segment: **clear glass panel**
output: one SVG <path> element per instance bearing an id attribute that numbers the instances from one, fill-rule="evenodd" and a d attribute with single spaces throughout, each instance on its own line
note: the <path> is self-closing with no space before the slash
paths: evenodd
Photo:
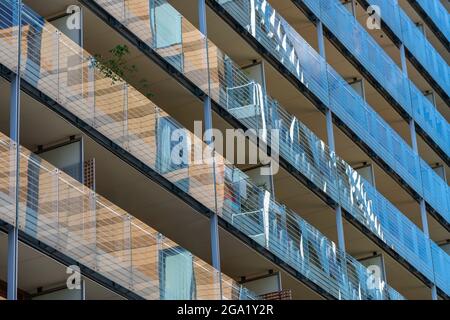
<path id="1" fill-rule="evenodd" d="M 300 80 L 308 85 L 312 92 L 331 107 L 332 111 L 371 148 L 412 187 L 428 201 L 443 217 L 447 217 L 446 204 L 435 201 L 424 193 L 422 188 L 420 160 L 404 140 L 341 78 L 339 74 L 326 64 L 310 46 L 270 6 L 267 1 L 257 0 L 216 0 L 220 5 L 238 22 L 253 34 L 257 41 L 261 44 Z M 401 72 L 372 38 L 368 36 L 358 23 L 342 5 L 334 1 L 304 1 L 308 6 L 321 17 L 331 30 L 336 33 L 348 48 L 358 53 L 358 58 L 363 59 L 372 72 L 382 77 L 381 83 L 392 86 L 392 92 L 398 95 L 399 101 L 404 101 L 407 111 L 416 118 L 417 122 L 425 128 L 429 128 L 428 132 L 448 150 L 446 122 L 431 105 L 429 101 L 403 76 Z M 250 126 L 254 128 L 256 123 L 248 120 L 248 112 L 244 114 L 238 109 L 240 113 L 229 111 Z M 296 60 L 296 52 L 302 52 L 302 57 L 310 53 L 323 64 L 307 60 Z M 315 75 L 312 79 L 324 79 L 324 81 L 306 81 L 313 65 L 316 69 L 315 74 L 324 74 L 320 77 Z M 229 101 L 237 95 L 233 91 L 221 95 L 227 97 L 227 107 L 229 110 Z M 229 61 L 224 60 L 225 70 L 231 70 Z M 283 143 L 281 143 L 281 155 L 291 160 L 283 151 Z M 410 104 L 410 90 L 413 95 L 412 110 Z M 444 189 L 439 197 L 443 198 L 447 195 Z M 239 78 L 238 73 L 234 72 L 233 77 Z M 350 29 L 354 36 L 347 36 Z M 322 90 L 321 92 L 313 83 L 317 84 Z M 350 20 L 352 28 L 347 27 Z M 438 132 L 443 134 L 432 134 Z"/>
<path id="2" fill-rule="evenodd" d="M 450 24 L 448 12 L 439 0 L 416 0 L 418 4 L 433 21 L 433 22 L 445 36 L 447 39 L 447 41 L 450 41 Z"/>
<path id="3" fill-rule="evenodd" d="M 16 145 L 4 136 L 1 136 L 0 141 L 0 219 L 14 226 L 16 225 L 15 206 L 16 202 L 15 198 L 16 174 Z"/>
<path id="4" fill-rule="evenodd" d="M 18 225 L 19 229 L 39 240 L 49 242 L 53 244 L 57 242 L 61 245 L 55 222 L 55 218 L 57 215 L 58 202 L 57 204 L 57 184 L 55 184 L 55 177 L 58 173 L 49 166 L 42 164 L 40 159 L 23 148 L 21 148 L 19 182 L 19 208 Z"/>
<path id="5" fill-rule="evenodd" d="M 18 226 L 21 231 L 52 247 L 83 265 L 95 271 L 127 289 L 146 299 L 220 299 L 219 273 L 208 264 L 141 222 L 67 175 L 54 168 L 48 163 L 21 147 L 20 168 L 20 192 L 19 196 L 20 206 Z M 7 201 L 8 180 L 5 175 L 9 173 L 4 170 L 1 177 L 3 201 Z M 0 151 L 3 155 L 9 149 L 10 140 L 1 133 L 0 142 Z M 245 295 L 233 297 L 246 299 L 256 297 L 250 292 L 245 291 Z M 236 286 L 235 282 L 224 275 L 224 281 Z M 8 222 L 12 217 L 4 217 L 1 210 L 0 218 Z M 4 165 L 10 157 L 1 157 Z"/>
<path id="6" fill-rule="evenodd" d="M 61 102 L 66 104 L 71 112 L 92 122 L 100 132 L 111 138 L 117 144 L 135 153 L 149 166 L 214 211 L 216 207 L 220 215 L 261 245 L 266 247 L 309 277 L 311 281 L 321 286 L 338 298 L 372 297 L 368 290 L 355 296 L 347 278 L 338 279 L 334 268 L 328 265 L 339 255 L 344 262 L 351 258 L 335 250 L 335 246 L 314 229 L 283 206 L 274 202 L 269 194 L 250 183 L 242 173 L 217 156 L 215 186 L 212 164 L 172 163 L 167 153 L 173 149 L 163 138 L 176 133 L 183 152 L 178 155 L 183 159 L 192 157 L 195 138 L 160 109 L 131 87 L 121 83 L 117 86 L 105 85 L 110 79 L 97 72 L 92 72 L 89 55 L 84 52 L 79 52 L 85 59 L 71 59 L 78 51 L 76 47 L 66 51 L 60 48 L 66 40 L 63 35 L 55 32 L 56 36 L 50 37 L 49 46 L 57 39 L 57 65 L 65 67 L 57 72 L 62 73 L 64 79 L 56 83 L 56 91 L 50 80 L 41 89 L 55 94 Z M 151 295 L 157 292 L 161 295 L 161 287 L 152 291 L 140 280 L 143 276 L 134 265 L 133 225 L 129 216 L 64 175 L 59 173 L 48 179 L 56 185 L 48 190 L 56 189 L 57 199 L 56 233 L 59 246 L 74 256 L 127 288 Z M 340 196 L 336 180 L 335 160 L 323 142 L 319 140 L 299 121 L 282 110 L 278 103 L 265 96 L 257 85 L 251 82 L 215 47 L 211 43 L 210 48 L 212 83 L 218 100 L 227 102 L 227 109 L 253 128 L 278 128 L 282 134 L 282 153 L 299 168 L 321 190 L 337 200 Z M 191 291 L 197 296 L 212 296 L 217 280 L 209 274 L 201 284 L 203 289 Z M 37 69 L 35 64 L 25 68 L 24 76 L 51 74 L 48 70 L 42 72 L 40 62 Z M 95 101 L 95 109 L 91 110 L 94 116 L 88 117 L 88 109 L 78 108 L 78 104 L 83 106 L 82 100 L 72 97 L 83 97 L 87 101 Z M 24 228 L 34 224 L 36 214 L 29 215 L 25 210 L 21 216 Z M 224 295 L 236 294 L 237 285 L 227 285 L 228 291 Z M 201 67 L 189 70 L 190 75 L 203 74 Z M 361 273 L 352 285 L 365 283 Z M 354 118 L 363 121 L 366 116 L 355 113 Z M 43 34 L 53 28 L 47 25 L 39 32 Z M 69 75 L 69 71 L 77 70 L 77 66 L 84 71 Z M 239 296 L 248 297 L 244 290 L 239 289 Z M 43 76 L 38 78 L 38 86 L 47 78 Z M 21 202 L 28 202 L 25 190 Z M 214 187 L 218 194 L 217 202 L 214 197 Z M 202 269 L 193 266 L 194 274 Z M 305 251 L 309 252 L 307 260 L 303 255 Z M 304 240 L 302 231 L 309 236 Z"/>
<path id="7" fill-rule="evenodd" d="M 5 0 L 0 3 L 0 52 L 2 56 L 2 64 L 11 70 L 15 72 L 17 71 L 18 49 L 18 19 L 17 0 Z"/>

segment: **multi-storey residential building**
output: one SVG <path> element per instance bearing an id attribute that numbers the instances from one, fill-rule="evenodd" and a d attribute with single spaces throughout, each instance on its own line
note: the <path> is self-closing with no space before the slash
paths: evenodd
<path id="1" fill-rule="evenodd" d="M 1 132 L 0 227 L 1 269 L 0 296 L 11 299 L 357 299 L 361 300 L 448 299 L 450 295 L 450 144 L 449 14 L 441 0 L 62 0 L 0 0 Z"/>

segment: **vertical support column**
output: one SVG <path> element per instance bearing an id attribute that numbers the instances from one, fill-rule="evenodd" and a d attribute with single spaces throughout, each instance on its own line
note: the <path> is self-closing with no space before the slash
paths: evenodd
<path id="1" fill-rule="evenodd" d="M 80 299 L 82 300 L 86 300 L 86 286 L 85 281 L 83 278 L 81 281 L 81 289 L 80 287 L 81 294 Z"/>
<path id="2" fill-rule="evenodd" d="M 415 125 L 415 121 L 412 119 L 410 119 L 409 124 L 411 139 L 411 145 L 414 152 L 414 154 L 418 155 L 418 147 L 416 134 Z"/>
<path id="3" fill-rule="evenodd" d="M 207 64 L 208 80 L 208 94 L 205 98 L 204 103 L 204 118 L 205 144 L 214 150 L 214 143 L 212 137 L 212 120 L 211 97 L 210 99 L 211 91 L 209 59 L 209 50 L 207 38 L 206 3 L 205 5 L 205 0 L 198 0 L 198 8 L 199 26 L 200 32 L 204 35 Z M 211 253 L 212 265 L 218 272 L 218 278 L 220 297 L 222 297 L 221 274 L 220 249 L 219 242 L 218 217 L 217 212 L 218 211 L 217 204 L 216 179 L 216 166 L 215 155 L 213 161 L 213 174 L 215 210 L 210 220 Z"/>
<path id="4" fill-rule="evenodd" d="M 93 262 L 94 266 L 93 270 L 98 271 L 99 269 L 99 256 L 97 253 L 97 198 L 96 200 L 97 195 L 96 195 L 95 191 L 91 191 L 90 193 L 89 191 L 89 204 L 92 217 L 91 225 L 90 228 L 92 231 L 92 236 L 91 234 L 92 242 L 92 250 L 94 254 L 94 260 Z"/>
<path id="5" fill-rule="evenodd" d="M 338 246 L 341 251 L 345 252 L 345 241 L 343 225 L 342 214 L 342 207 L 338 204 L 336 211 L 336 221 L 338 241 Z M 331 110 L 327 107 L 326 114 L 327 141 L 330 151 L 335 155 L 335 144 L 333 123 Z M 323 30 L 323 26 L 322 22 L 318 19 L 317 25 L 319 52 L 322 57 L 326 60 L 325 44 Z"/>
<path id="6" fill-rule="evenodd" d="M 429 239 L 429 232 L 428 219 L 426 209 L 426 205 L 424 199 L 420 197 L 420 209 L 421 215 L 422 229 L 427 239 Z M 411 138 L 411 145 L 414 152 L 417 156 L 419 153 L 418 148 L 416 131 L 415 126 L 415 122 L 412 117 L 409 121 L 410 132 Z M 405 51 L 405 47 L 403 43 L 401 43 L 399 48 L 400 50 L 401 65 L 404 77 L 408 78 L 408 74 L 407 61 Z M 431 288 L 431 292 L 432 300 L 438 300 L 437 293 L 437 288 L 434 282 Z M 432 265 L 433 265 L 432 255 L 431 248 L 431 243 L 428 249 L 430 254 L 428 255 Z M 434 266 L 433 268 L 433 279 L 434 277 Z"/>
<path id="7" fill-rule="evenodd" d="M 425 201 L 422 198 L 420 201 L 421 220 L 422 224 L 422 228 L 426 238 L 429 238 L 429 229 L 427 216 L 426 207 Z"/>
<path id="8" fill-rule="evenodd" d="M 354 17 L 356 16 L 356 5 L 355 0 L 346 0 L 343 4 L 344 6 L 348 6 L 347 7 Z"/>
<path id="9" fill-rule="evenodd" d="M 13 77 L 11 84 L 10 118 L 10 137 L 13 143 L 15 143 L 15 183 L 14 188 L 16 227 L 10 226 L 8 232 L 8 255 L 7 284 L 7 298 L 10 300 L 17 300 L 18 266 L 18 229 L 17 225 L 19 208 L 19 175 L 20 135 L 20 80 L 21 58 L 21 45 L 22 23 L 22 0 L 17 0 L 17 4 L 13 14 L 15 22 L 17 23 L 18 39 L 18 52 L 17 69 Z"/>
<path id="10" fill-rule="evenodd" d="M 57 58 L 57 102 L 60 103 L 61 103 L 61 95 L 60 91 L 61 91 L 60 87 L 61 79 L 60 57 L 60 48 L 61 44 L 60 39 L 61 35 L 59 30 L 56 30 L 56 44 L 57 50 L 56 54 Z"/>
<path id="11" fill-rule="evenodd" d="M 423 198 L 421 198 L 420 201 L 420 208 L 421 216 L 422 228 L 426 238 L 430 241 L 429 228 L 425 202 Z M 430 260 L 433 267 L 433 280 L 434 282 L 431 288 L 431 292 L 432 300 L 438 300 L 436 283 L 435 279 L 434 268 L 434 263 L 433 263 L 431 243 L 430 242 L 429 248 L 428 246 Z"/>
<path id="12" fill-rule="evenodd" d="M 123 223 L 124 245 L 124 251 L 127 256 L 128 257 L 124 257 L 124 258 L 129 260 L 129 266 L 128 264 L 129 272 L 129 284 L 128 289 L 133 292 L 134 284 L 133 270 L 132 241 L 132 217 L 129 215 L 127 215 L 123 217 Z"/>
<path id="13" fill-rule="evenodd" d="M 425 200 L 421 197 L 419 200 L 421 217 L 422 229 L 426 238 L 430 241 L 428 218 L 426 208 Z M 412 148 L 415 154 L 418 155 L 418 149 L 417 140 L 416 136 L 415 123 L 413 119 L 411 119 L 409 124 L 410 128 L 411 140 Z M 437 289 L 435 284 L 434 275 L 434 266 L 433 267 L 433 278 L 434 282 L 431 289 L 432 300 L 438 300 L 437 293 Z M 433 266 L 434 264 L 432 257 L 431 246 L 431 242 L 428 248 L 429 252 L 429 258 Z"/>
<path id="14" fill-rule="evenodd" d="M 326 60 L 325 41 L 324 42 L 323 28 L 323 24 L 319 19 L 317 22 L 318 44 L 320 57 L 321 56 Z"/>
<path id="15" fill-rule="evenodd" d="M 406 60 L 405 47 L 403 43 L 401 43 L 400 46 L 400 51 L 401 65 L 403 73 L 405 77 L 408 77 L 407 62 Z"/>
<path id="16" fill-rule="evenodd" d="M 124 82 L 123 92 L 124 96 L 123 97 L 123 114 L 124 118 L 123 127 L 123 146 L 125 150 L 129 150 L 129 145 L 128 126 L 128 84 Z"/>

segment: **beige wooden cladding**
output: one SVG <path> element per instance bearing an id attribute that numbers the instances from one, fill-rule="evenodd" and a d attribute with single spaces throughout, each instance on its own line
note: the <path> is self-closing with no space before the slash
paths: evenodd
<path id="1" fill-rule="evenodd" d="M 218 93 L 220 89 L 223 82 L 223 78 L 222 74 L 223 66 L 222 52 L 212 41 L 208 39 L 208 44 L 209 66 L 210 79 L 211 89 L 211 98 L 216 101 L 219 101 Z"/>
<path id="2" fill-rule="evenodd" d="M 98 71 L 89 71 L 88 62 L 89 54 L 80 48 L 63 34 L 58 34 L 56 29 L 51 25 L 46 23 L 42 34 L 41 51 L 27 47 L 29 37 L 34 36 L 25 28 L 23 32 L 24 59 L 30 59 L 30 56 L 41 57 L 41 64 L 35 67 L 40 71 L 23 69 L 25 74 L 34 73 L 38 76 L 38 88 L 57 100 L 73 113 L 88 123 L 92 124 L 96 129 L 119 145 L 133 153 L 137 158 L 152 168 L 156 168 L 157 148 L 156 137 L 157 117 L 170 117 L 161 108 L 156 115 L 157 106 L 134 88 L 121 81 L 114 81 Z M 212 210 L 216 209 L 214 196 L 213 165 L 206 163 L 194 163 L 192 158 L 188 168 L 177 170 L 163 175 L 169 180 L 175 183 L 189 178 L 189 184 L 186 191 Z M 199 85 L 204 85 L 206 66 L 206 60 L 204 54 L 204 38 L 188 21 L 183 20 L 183 29 L 185 33 L 183 41 L 185 60 L 185 70 L 191 76 L 200 81 Z M 224 194 L 223 171 L 222 165 L 226 161 L 217 154 L 216 159 L 216 166 L 217 210 L 221 215 Z M 216 47 L 211 44 L 210 49 L 211 57 L 217 56 L 218 52 Z M 200 142 L 192 133 L 186 131 L 192 142 Z M 215 59 L 211 59 L 213 67 L 219 63 Z M 193 157 L 193 145 L 190 152 Z"/>
<path id="3" fill-rule="evenodd" d="M 208 87 L 207 63 L 206 50 L 206 43 L 204 37 L 190 22 L 183 18 L 182 19 L 182 48 L 184 60 L 184 68 L 183 73 L 204 91 L 207 91 Z"/>
<path id="4" fill-rule="evenodd" d="M 107 0 L 95 0 L 95 3 L 96 2 L 106 10 L 119 21 L 122 21 L 124 17 L 125 7 L 125 1 L 123 0 L 113 0 L 115 1 Z M 129 0 L 126 2 L 133 2 L 136 0 Z"/>
<path id="5" fill-rule="evenodd" d="M 17 53 L 18 45 L 17 41 L 18 35 L 18 27 L 9 27 L 4 29 L 0 29 L 0 54 L 2 55 L 2 59 L 1 63 L 10 69 L 15 71 L 17 67 Z"/>
<path id="6" fill-rule="evenodd" d="M 122 20 L 118 19 L 130 29 L 134 30 L 136 34 L 144 43 L 149 44 L 152 42 L 152 33 L 150 27 L 149 0 L 125 0 L 125 18 Z"/>
<path id="7" fill-rule="evenodd" d="M 10 145 L 8 140 L 4 139 L 4 137 L 1 137 L 0 142 L 0 219 L 9 223 L 12 225 L 16 225 L 15 216 L 15 189 L 15 177 L 16 173 L 15 169 L 16 165 L 15 156 L 16 149 Z"/>
<path id="8" fill-rule="evenodd" d="M 29 151 L 23 149 L 20 161 L 19 228 L 83 264 L 107 276 L 126 287 L 133 288 L 148 298 L 159 298 L 159 270 L 158 251 L 161 245 L 167 246 L 169 242 L 166 238 L 163 244 L 157 242 L 157 232 L 113 205 L 64 173 L 56 171 L 50 164 L 31 156 Z M 111 80 L 89 66 L 89 54 L 46 22 L 38 41 L 33 41 L 33 37 L 37 37 L 36 31 L 25 25 L 22 32 L 22 77 L 33 85 L 89 124 L 152 168 L 156 168 L 157 148 L 157 117 L 170 117 L 138 91 L 121 81 L 112 84 Z M 222 210 L 224 190 L 223 171 L 225 160 L 216 155 L 216 186 L 214 184 L 212 164 L 191 162 L 188 167 L 165 174 L 166 178 L 174 183 L 188 179 L 190 184 L 185 191 L 212 210 L 216 210 L 215 187 L 218 196 L 217 201 L 219 215 Z M 183 18 L 183 43 L 168 50 L 173 50 L 170 54 L 182 52 L 184 71 L 205 91 L 207 87 L 206 61 L 203 36 Z M 203 261 L 194 257 L 194 268 L 198 298 L 218 298 L 218 284 L 214 269 Z M 7 146 L 1 148 L 0 189 L 3 203 L 11 195 L 14 164 L 11 160 L 10 142 L 6 136 L 1 136 Z M 1 30 L 0 35 L 1 50 L 6 50 L 1 58 L 3 64 L 14 66 L 14 46 L 12 30 Z M 128 13 L 135 12 L 144 1 L 129 2 Z M 191 157 L 193 157 L 193 143 L 197 141 L 203 148 L 204 144 L 191 133 L 184 129 L 191 139 Z M 12 210 L 0 210 L 0 217 L 10 222 Z M 128 14 L 129 26 L 134 26 L 133 21 Z M 118 15 L 120 6 L 112 6 Z M 146 19 L 144 13 L 139 19 Z M 216 52 L 214 47 L 209 52 Z"/>
<path id="9" fill-rule="evenodd" d="M 40 90 L 60 102 L 63 106 L 88 123 L 93 125 L 97 130 L 124 148 L 131 151 L 136 157 L 151 167 L 156 168 L 157 149 L 156 128 L 157 117 L 170 117 L 160 108 L 156 116 L 156 105 L 132 87 L 127 85 L 122 81 L 113 81 L 98 71 L 90 71 L 89 60 L 90 55 L 57 30 L 46 21 L 39 42 L 30 40 L 37 36 L 34 29 L 24 25 L 22 34 L 23 58 L 22 72 L 25 78 L 35 83 Z M 188 168 L 177 170 L 163 175 L 174 183 L 189 178 L 189 184 L 186 191 L 209 208 L 215 210 L 213 166 L 207 163 L 196 163 L 192 161 Z M 183 18 L 183 39 L 184 71 L 201 87 L 206 89 L 207 74 L 204 36 Z M 223 167 L 224 159 L 216 155 L 216 176 L 217 210 L 221 214 L 224 194 Z M 219 59 L 215 58 L 219 53 L 218 49 L 210 42 L 210 63 L 212 74 L 218 72 Z M 129 17 L 145 4 L 142 2 L 128 3 Z M 212 77 L 214 83 L 219 81 L 217 75 Z M 191 137 L 191 141 L 195 140 L 192 133 L 186 131 Z M 175 50 L 173 46 L 166 50 Z M 32 47 L 40 44 L 40 48 Z M 41 62 L 35 63 L 39 57 Z"/>
<path id="10" fill-rule="evenodd" d="M 221 298 L 219 292 L 220 288 L 219 277 L 213 269 L 205 262 L 194 256 L 194 274 L 196 281 L 196 293 L 197 299 L 204 300 L 213 300 Z M 205 270 L 210 270 L 206 273 Z"/>
<path id="11" fill-rule="evenodd" d="M 156 105 L 137 91 L 129 87 L 128 92 L 128 140 L 130 152 L 140 160 L 151 167 L 155 168 L 157 151 L 156 146 Z"/>
<path id="12" fill-rule="evenodd" d="M 48 163 L 31 154 L 28 150 L 22 148 L 20 161 L 19 228 L 29 234 L 85 265 L 149 299 L 159 299 L 159 277 L 162 265 L 159 260 L 159 250 L 178 250 L 179 246 L 174 242 L 164 237 L 147 225 L 131 216 L 121 209 L 64 173 L 57 170 Z M 217 272 L 208 264 L 194 255 L 192 259 L 197 299 L 216 299 L 220 298 Z M 3 183 L 0 189 L 4 194 L 9 188 L 5 185 L 9 180 L 11 169 L 9 165 L 9 139 L 1 133 L 0 138 L 0 166 L 1 170 L 0 179 Z M 237 285 L 230 279 L 232 287 Z M 190 253 L 185 257 L 190 260 Z"/>
<path id="13" fill-rule="evenodd" d="M 124 84 L 120 82 L 118 83 L 113 83 L 111 79 L 104 77 L 100 72 L 96 72 L 95 77 L 95 128 L 101 132 L 108 136 L 108 138 L 123 146 L 125 139 L 125 109 Z"/>
<path id="14" fill-rule="evenodd" d="M 46 28 L 42 29 L 40 36 L 41 41 L 40 46 L 36 39 L 39 37 L 36 30 L 28 25 L 22 27 L 22 34 L 21 39 L 22 43 L 21 60 L 22 58 L 21 73 L 25 80 L 33 83 L 40 90 L 55 100 L 58 98 L 58 49 L 58 40 L 56 31 L 50 24 L 48 29 Z M 39 64 L 35 63 L 39 60 Z"/>
<path id="15" fill-rule="evenodd" d="M 135 276 L 135 283 L 134 285 L 138 292 L 142 292 L 149 299 L 159 299 L 159 252 L 160 248 L 157 239 L 158 236 L 156 232 L 148 232 L 151 231 L 148 227 L 139 221 L 135 221 L 131 228 L 132 249 L 131 254 L 133 267 L 137 274 L 141 274 L 145 277 L 152 279 L 152 284 Z"/>
<path id="16" fill-rule="evenodd" d="M 224 300 L 239 300 L 239 290 L 238 290 L 240 286 L 238 283 L 228 276 L 224 274 L 222 274 L 222 296 Z"/>

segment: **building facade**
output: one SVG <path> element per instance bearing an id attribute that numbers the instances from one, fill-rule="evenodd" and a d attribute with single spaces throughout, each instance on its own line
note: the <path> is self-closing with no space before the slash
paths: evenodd
<path id="1" fill-rule="evenodd" d="M 0 0 L 1 137 L 0 296 L 6 299 L 321 299 L 358 300 L 449 299 L 450 293 L 450 146 L 449 13 L 444 0 L 94 0 Z"/>

